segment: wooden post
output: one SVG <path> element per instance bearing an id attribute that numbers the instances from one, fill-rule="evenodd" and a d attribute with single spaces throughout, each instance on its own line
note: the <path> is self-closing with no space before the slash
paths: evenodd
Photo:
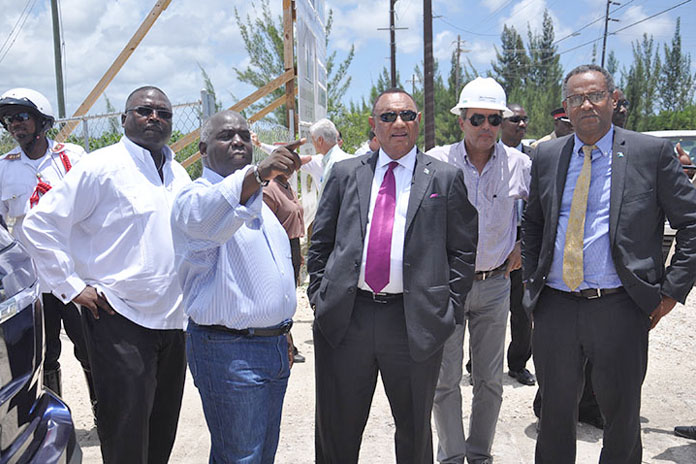
<path id="1" fill-rule="evenodd" d="M 158 0 L 155 5 L 127 44 L 101 79 L 92 90 L 72 116 L 73 118 L 85 115 L 103 92 L 133 53 L 160 15 L 169 5 L 172 0 Z M 59 141 L 65 141 L 75 128 L 79 122 L 77 121 L 71 121 L 66 124 L 56 138 Z"/>
<path id="2" fill-rule="evenodd" d="M 295 81 L 296 71 L 294 65 L 294 42 L 293 25 L 295 17 L 295 4 L 294 0 L 283 0 L 283 27 L 284 49 L 284 72 L 293 71 L 293 78 L 286 83 L 285 96 L 286 111 L 288 127 L 293 137 L 297 134 L 298 120 L 295 104 Z"/>

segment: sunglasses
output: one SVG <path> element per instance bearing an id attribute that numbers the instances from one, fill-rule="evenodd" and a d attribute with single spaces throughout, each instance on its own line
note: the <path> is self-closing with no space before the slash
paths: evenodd
<path id="1" fill-rule="evenodd" d="M 23 122 L 28 120 L 32 118 L 31 114 L 27 112 L 21 112 L 10 115 L 6 115 L 2 117 L 2 121 L 5 126 L 9 126 L 13 122 Z"/>
<path id="2" fill-rule="evenodd" d="M 577 107 L 582 105 L 586 98 L 591 104 L 597 104 L 601 102 L 605 99 L 607 95 L 607 91 L 597 91 L 592 93 L 584 94 L 580 94 L 568 96 L 566 99 L 567 104 L 571 107 Z"/>
<path id="3" fill-rule="evenodd" d="M 619 107 L 623 107 L 628 108 L 630 104 L 628 100 L 624 99 L 617 101 L 617 108 Z"/>
<path id="4" fill-rule="evenodd" d="M 477 127 L 483 124 L 486 119 L 487 119 L 490 125 L 493 126 L 498 126 L 502 123 L 503 117 L 499 114 L 491 114 L 486 118 L 486 115 L 475 113 L 468 119 L 472 126 Z"/>
<path id="5" fill-rule="evenodd" d="M 415 120 L 417 116 L 417 112 L 410 110 L 404 110 L 397 113 L 392 111 L 383 113 L 379 115 L 380 120 L 387 123 L 391 123 L 396 121 L 397 117 L 401 118 L 403 122 L 410 122 Z"/>
<path id="6" fill-rule="evenodd" d="M 513 116 L 505 119 L 508 121 L 516 124 L 522 121 L 526 123 L 528 122 L 528 116 Z"/>
<path id="7" fill-rule="evenodd" d="M 163 120 L 167 120 L 168 121 L 172 119 L 173 115 L 172 111 L 164 109 L 160 109 L 143 106 L 140 106 L 132 108 L 126 110 L 126 114 L 128 112 L 135 111 L 139 115 L 143 117 L 150 117 L 155 112 L 156 116 Z"/>

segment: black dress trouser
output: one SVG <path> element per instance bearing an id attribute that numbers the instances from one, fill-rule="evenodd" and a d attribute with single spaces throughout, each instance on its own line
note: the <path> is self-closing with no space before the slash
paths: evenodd
<path id="1" fill-rule="evenodd" d="M 86 372 L 90 370 L 86 345 L 79 311 L 73 302 L 65 304 L 51 293 L 43 293 L 42 296 L 45 332 L 45 339 L 46 351 L 44 361 L 44 372 L 57 371 L 60 367 L 59 359 L 61 352 L 61 342 L 60 337 L 61 325 L 65 328 L 66 333 L 74 345 L 74 355 Z"/>
<path id="2" fill-rule="evenodd" d="M 87 308 L 82 308 L 82 319 L 97 398 L 99 405 L 97 409 L 97 426 L 103 461 L 107 464 L 164 464 L 168 462 L 175 438 L 182 398 L 186 370 L 185 349 L 185 336 L 183 330 L 158 330 L 142 327 L 117 313 L 111 316 L 100 310 L 100 319 L 95 319 Z"/>

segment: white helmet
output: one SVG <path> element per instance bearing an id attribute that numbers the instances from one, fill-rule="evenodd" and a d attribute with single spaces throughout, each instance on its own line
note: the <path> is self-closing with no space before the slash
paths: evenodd
<path id="1" fill-rule="evenodd" d="M 23 88 L 14 88 L 6 92 L 0 96 L 0 116 L 4 115 L 6 111 L 13 107 L 24 107 L 30 110 L 34 113 L 43 118 L 44 130 L 49 129 L 53 124 L 55 117 L 51 106 L 47 98 L 39 92 L 31 89 Z"/>
<path id="2" fill-rule="evenodd" d="M 510 117 L 515 114 L 506 107 L 506 95 L 502 86 L 492 78 L 486 78 L 478 77 L 465 85 L 461 91 L 459 101 L 457 105 L 451 109 L 452 114 L 461 115 L 461 109 L 474 108 L 496 110 L 502 111 L 504 118 Z"/>

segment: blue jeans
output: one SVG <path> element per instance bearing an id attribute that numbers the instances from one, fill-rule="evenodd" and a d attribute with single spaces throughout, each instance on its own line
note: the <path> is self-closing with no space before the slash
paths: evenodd
<path id="1" fill-rule="evenodd" d="M 283 400 L 290 372 L 287 343 L 285 335 L 270 337 L 252 337 L 238 336 L 216 329 L 212 329 L 189 321 L 186 337 L 188 364 L 201 397 L 206 420 L 211 436 L 210 463 L 231 463 L 258 464 L 273 463 L 278 443 Z"/>

